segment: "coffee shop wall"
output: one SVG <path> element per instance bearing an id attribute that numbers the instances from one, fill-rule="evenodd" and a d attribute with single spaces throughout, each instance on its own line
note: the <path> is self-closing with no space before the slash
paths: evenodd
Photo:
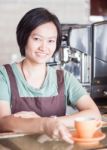
<path id="1" fill-rule="evenodd" d="M 16 31 L 16 27 L 18 23 L 18 22 L 25 13 L 30 9 L 37 7 L 45 7 L 47 8 L 57 15 L 61 22 L 62 23 L 86 23 L 88 22 L 90 6 L 89 5 L 89 0 L 66 0 L 68 1 L 62 0 L 0 0 L 0 57 L 0 64 L 9 63 L 11 63 L 15 61 L 20 59 L 20 55 L 18 47 L 16 41 L 16 34 L 15 36 Z"/>

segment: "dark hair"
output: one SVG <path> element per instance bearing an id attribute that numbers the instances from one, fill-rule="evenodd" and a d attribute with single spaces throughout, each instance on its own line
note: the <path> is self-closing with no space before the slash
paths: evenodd
<path id="1" fill-rule="evenodd" d="M 20 50 L 22 56 L 25 56 L 25 47 L 26 45 L 31 32 L 40 25 L 44 24 L 48 22 L 53 22 L 57 29 L 58 36 L 57 37 L 57 44 L 56 48 L 55 53 L 59 50 L 61 43 L 62 34 L 61 31 L 61 27 L 60 23 L 58 19 L 55 14 L 50 13 L 47 9 L 43 8 L 37 8 L 33 9 L 26 13 L 22 18 L 19 23 L 17 27 L 16 36 L 17 36 L 17 40 Z"/>

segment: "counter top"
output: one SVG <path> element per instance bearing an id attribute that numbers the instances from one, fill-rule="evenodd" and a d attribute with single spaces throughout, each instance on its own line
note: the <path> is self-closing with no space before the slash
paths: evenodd
<path id="1" fill-rule="evenodd" d="M 106 136 L 106 137 L 99 142 L 99 143 L 94 145 L 94 144 L 89 145 L 85 144 L 87 145 L 82 145 L 77 143 L 71 144 L 69 144 L 63 141 L 55 141 L 48 137 L 49 136 L 43 135 L 39 135 L 35 134 L 31 135 L 21 134 L 13 134 L 13 137 L 11 133 L 9 134 L 11 135 L 6 137 L 6 134 L 4 134 L 4 138 L 2 134 L 2 138 L 0 135 L 0 150 L 92 150 L 100 148 L 102 149 L 106 148 L 104 149 L 106 150 L 107 148 L 107 123 L 105 123 L 102 129 L 102 131 Z M 74 130 L 73 130 L 70 132 L 74 132 Z"/>

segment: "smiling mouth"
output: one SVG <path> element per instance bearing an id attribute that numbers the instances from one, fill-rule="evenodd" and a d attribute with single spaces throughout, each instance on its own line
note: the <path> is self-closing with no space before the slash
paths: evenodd
<path id="1" fill-rule="evenodd" d="M 40 56 L 44 56 L 43 57 L 48 55 L 45 53 L 36 53 L 36 55 Z"/>

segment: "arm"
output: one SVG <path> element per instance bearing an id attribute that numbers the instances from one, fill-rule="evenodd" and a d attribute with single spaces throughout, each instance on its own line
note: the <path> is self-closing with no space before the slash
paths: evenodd
<path id="1" fill-rule="evenodd" d="M 64 78 L 65 86 L 65 95 L 67 98 L 71 103 L 72 104 L 78 109 L 78 112 L 77 112 L 73 114 L 68 116 L 58 118 L 65 124 L 65 125 L 70 127 L 73 126 L 74 126 L 74 121 L 76 117 L 88 116 L 95 117 L 97 119 L 101 119 L 101 115 L 98 109 L 98 108 L 92 99 L 88 94 L 86 90 L 82 86 L 82 85 L 73 75 L 68 72 L 63 72 L 65 73 L 64 76 L 65 74 Z"/>
<path id="2" fill-rule="evenodd" d="M 0 131 L 7 131 L 20 132 L 35 133 L 41 133 L 43 132 L 43 128 L 42 125 L 44 121 L 43 117 L 41 120 L 41 117 L 39 117 L 35 115 L 35 118 L 33 113 L 33 117 L 28 115 L 28 113 L 19 112 L 15 114 L 11 114 L 11 111 L 9 103 L 5 101 L 1 100 L 0 103 Z"/>
<path id="3" fill-rule="evenodd" d="M 37 133 L 42 134 L 40 133 L 46 134 L 52 138 L 59 139 L 61 139 L 67 142 L 72 143 L 73 143 L 71 138 L 71 134 L 69 130 L 61 123 L 59 119 L 56 119 L 48 117 L 41 117 L 37 115 L 37 116 L 33 114 L 33 117 L 28 115 L 27 118 L 24 111 L 24 117 L 22 112 L 20 112 L 14 115 L 11 114 L 10 106 L 8 102 L 2 101 L 0 101 L 0 132 L 4 132 L 8 131 L 17 132 L 31 133 Z"/>
<path id="4" fill-rule="evenodd" d="M 77 112 L 72 115 L 67 116 L 63 117 L 61 117 L 59 118 L 61 122 L 65 124 L 65 125 L 69 127 L 74 126 L 74 121 L 76 117 L 80 117 L 84 116 L 88 117 L 87 116 L 93 117 L 97 119 L 101 119 L 101 115 L 99 110 L 98 108 L 92 99 L 89 95 L 85 95 L 81 97 L 77 102 L 76 106 L 79 111 L 80 112 Z"/>

